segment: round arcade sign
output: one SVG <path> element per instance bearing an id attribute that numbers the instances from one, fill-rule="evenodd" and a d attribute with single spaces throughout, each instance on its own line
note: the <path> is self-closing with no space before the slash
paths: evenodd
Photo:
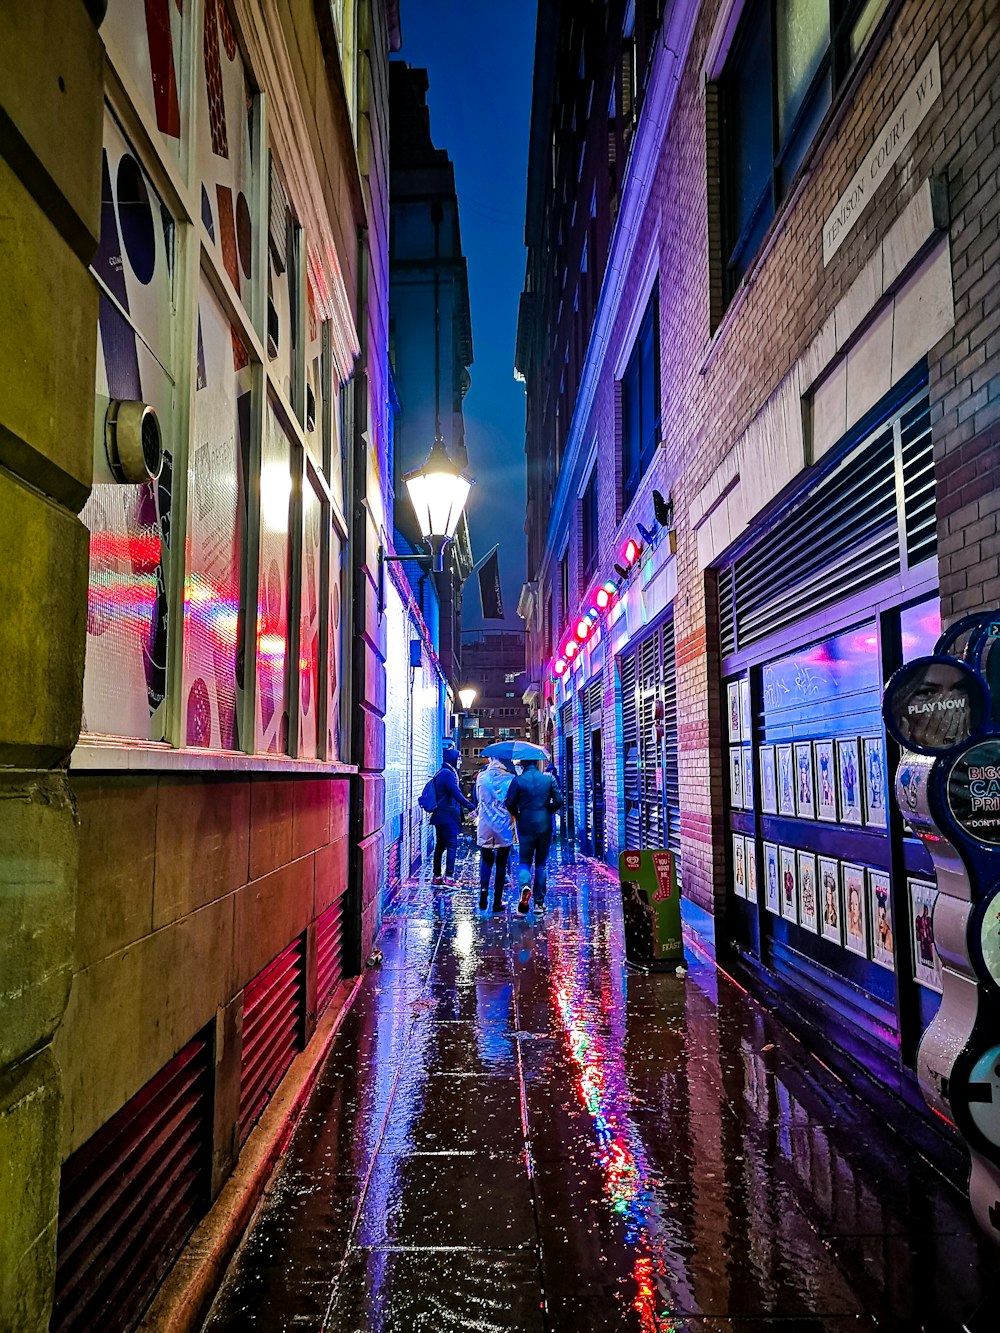
<path id="1" fill-rule="evenodd" d="M 954 761 L 948 774 L 946 791 L 948 808 L 954 820 L 965 834 L 982 843 L 993 846 L 1000 845 L 1000 736 L 986 739 L 965 749 Z"/>
<path id="2" fill-rule="evenodd" d="M 976 904 L 970 917 L 968 931 L 970 954 L 977 976 L 982 985 L 996 997 L 1000 999 L 1000 885 Z"/>
<path id="3" fill-rule="evenodd" d="M 897 670 L 887 685 L 883 703 L 883 713 L 887 728 L 902 747 L 922 754 L 938 756 L 951 753 L 968 742 L 979 731 L 990 712 L 990 695 L 982 677 L 969 665 L 952 657 L 937 655 L 917 659 Z"/>

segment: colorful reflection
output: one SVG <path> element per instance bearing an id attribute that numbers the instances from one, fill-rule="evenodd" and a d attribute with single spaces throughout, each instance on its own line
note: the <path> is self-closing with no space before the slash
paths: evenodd
<path id="1" fill-rule="evenodd" d="M 576 1071 L 575 1091 L 594 1124 L 596 1158 L 604 1179 L 605 1196 L 613 1212 L 623 1220 L 625 1242 L 637 1250 L 630 1277 L 635 1289 L 631 1302 L 643 1333 L 670 1333 L 683 1327 L 663 1306 L 662 1279 L 666 1277 L 663 1242 L 667 1228 L 642 1140 L 626 1111 L 630 1095 L 622 1052 L 625 1018 L 621 978 L 603 967 L 599 991 L 595 991 L 588 970 L 595 956 L 606 960 L 612 950 L 596 948 L 593 939 L 587 945 L 575 932 L 566 930 L 558 936 L 549 935 L 550 997 L 565 1032 L 568 1050 Z"/>

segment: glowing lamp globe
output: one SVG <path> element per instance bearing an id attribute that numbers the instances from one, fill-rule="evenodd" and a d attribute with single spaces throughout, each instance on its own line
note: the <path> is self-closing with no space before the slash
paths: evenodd
<path id="1" fill-rule="evenodd" d="M 639 553 L 639 549 L 638 545 L 634 539 L 629 539 L 624 550 L 624 563 L 628 566 L 632 565 L 635 561 Z"/>
<path id="2" fill-rule="evenodd" d="M 556 661 L 554 668 L 556 676 L 561 676 L 565 673 L 567 666 L 565 659 L 561 658 Z"/>
<path id="3" fill-rule="evenodd" d="M 582 642 L 587 638 L 591 627 L 590 622 L 585 616 L 577 623 L 576 632 L 577 639 Z"/>
<path id="4" fill-rule="evenodd" d="M 467 686 L 459 689 L 458 694 L 463 710 L 469 711 L 478 696 L 478 689 L 473 686 Z"/>
<path id="5" fill-rule="evenodd" d="M 563 647 L 563 656 L 570 660 L 577 651 L 578 646 L 575 640 L 569 639 Z"/>
<path id="6" fill-rule="evenodd" d="M 598 610 L 606 609 L 610 601 L 610 595 L 606 588 L 602 587 L 597 591 L 595 599 Z"/>
<path id="7" fill-rule="evenodd" d="M 454 537 L 473 483 L 449 458 L 442 439 L 438 437 L 434 442 L 430 454 L 422 467 L 404 475 L 403 479 L 415 514 L 422 539 L 429 545 L 434 559 L 434 569 L 439 572 L 443 569 L 443 549 Z"/>

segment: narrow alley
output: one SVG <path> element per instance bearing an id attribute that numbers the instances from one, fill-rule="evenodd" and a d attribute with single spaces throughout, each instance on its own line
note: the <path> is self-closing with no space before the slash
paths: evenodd
<path id="1" fill-rule="evenodd" d="M 425 879 L 406 882 L 384 918 L 383 964 L 366 975 L 289 1150 L 207 1320 L 208 1332 L 299 1329 L 416 1333 L 420 1330 L 656 1331 L 752 1329 L 957 1329 L 984 1297 L 993 1254 L 958 1190 L 909 1149 L 723 971 L 689 932 L 687 976 L 638 974 L 625 969 L 617 881 L 603 865 L 563 851 L 549 888 L 551 909 L 542 924 L 480 915 L 468 886 L 441 898 Z M 474 881 L 471 857 L 462 868 L 464 886 Z"/>

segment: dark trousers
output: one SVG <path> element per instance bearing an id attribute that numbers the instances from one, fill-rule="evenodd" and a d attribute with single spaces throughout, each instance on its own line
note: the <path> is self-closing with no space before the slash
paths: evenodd
<path id="1" fill-rule="evenodd" d="M 480 848 L 481 857 L 480 870 L 480 883 L 481 895 L 485 897 L 490 883 L 491 873 L 495 864 L 494 895 L 494 902 L 500 902 L 505 884 L 508 862 L 511 849 L 509 846 L 495 847 L 485 846 Z"/>
<path id="2" fill-rule="evenodd" d="M 455 867 L 459 832 L 457 827 L 445 827 L 440 825 L 435 827 L 435 833 L 436 837 L 433 864 L 433 873 L 435 878 L 440 877 L 442 873 L 442 860 L 447 853 L 445 877 L 453 878 Z"/>
<path id="3" fill-rule="evenodd" d="M 536 905 L 544 903 L 547 883 L 546 864 L 550 849 L 552 837 L 551 828 L 539 834 L 524 834 L 519 832 L 520 854 L 520 865 L 519 876 L 522 887 L 526 886 L 531 880 L 533 865 L 534 871 L 533 899 Z"/>

